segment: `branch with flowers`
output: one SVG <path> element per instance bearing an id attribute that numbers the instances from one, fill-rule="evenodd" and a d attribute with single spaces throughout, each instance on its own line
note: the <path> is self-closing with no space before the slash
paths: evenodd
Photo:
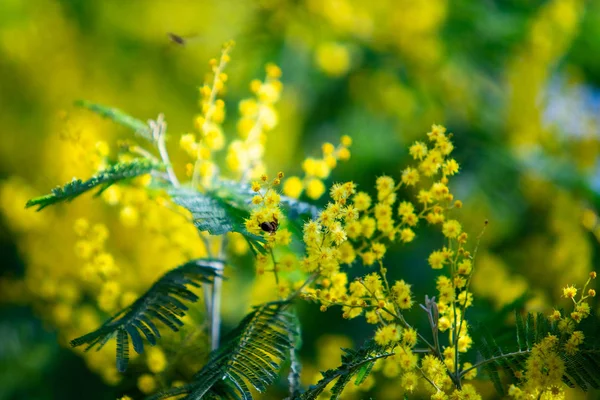
<path id="1" fill-rule="evenodd" d="M 269 178 L 263 150 L 269 132 L 277 125 L 276 105 L 282 89 L 280 68 L 268 63 L 264 81 L 254 80 L 250 86 L 255 97 L 240 102 L 241 117 L 237 125 L 238 136 L 228 142 L 221 126 L 225 119 L 225 102 L 220 98 L 228 78 L 225 71 L 233 44 L 227 43 L 219 59 L 210 60 L 211 77 L 200 89 L 201 113 L 193 121 L 197 132 L 181 135 L 179 143 L 191 160 L 184 166 L 187 180 L 179 179 L 166 147 L 167 125 L 163 116 L 145 123 L 118 110 L 86 102 L 80 105 L 135 130 L 152 148 L 128 144 L 120 147 L 129 160 L 113 164 L 88 180 L 76 180 L 26 204 L 40 208 L 73 199 L 97 187 L 100 193 L 114 184 L 127 184 L 132 178 L 147 177 L 145 187 L 161 204 L 193 223 L 201 240 L 203 257 L 193 259 L 161 276 L 143 295 L 108 319 L 100 328 L 70 342 L 74 346 L 101 347 L 115 337 L 117 370 L 124 372 L 129 364 L 130 342 L 137 354 L 143 353 L 145 341 L 155 347 L 163 334 L 159 327 L 179 332 L 191 304 L 203 298 L 208 322 L 205 327 L 211 351 L 206 361 L 188 382 L 173 386 L 173 377 L 161 375 L 161 387 L 142 385 L 155 399 L 183 395 L 187 398 L 252 398 L 252 388 L 262 392 L 276 382 L 286 359 L 291 358 L 289 398 L 315 399 L 325 392 L 337 399 L 355 377 L 354 386 L 359 388 L 373 370 L 382 369 L 386 376 L 397 378 L 399 387 L 406 394 L 424 390 L 433 399 L 460 398 L 476 399 L 481 397 L 470 382 L 484 371 L 501 393 L 507 388 L 513 398 L 560 398 L 565 385 L 600 387 L 600 365 L 579 324 L 591 314 L 588 300 L 596 295 L 588 286 L 596 276 L 593 272 L 576 300 L 577 289 L 569 285 L 563 294 L 574 302 L 572 313 L 556 310 L 549 316 L 516 314 L 517 348 L 499 344 L 485 329 L 471 324 L 465 316 L 475 300 L 470 289 L 481 234 L 471 241 L 458 218 L 463 204 L 450 190 L 450 181 L 460 170 L 459 164 L 453 157 L 452 135 L 442 126 L 434 124 L 425 141 L 416 141 L 408 150 L 415 163 L 405 168 L 399 177 L 381 176 L 375 180 L 375 197 L 359 190 L 354 182 L 336 183 L 329 187 L 330 202 L 321 210 L 297 198 L 319 199 L 327 191 L 325 181 L 339 162 L 350 159 L 351 138 L 343 135 L 339 145 L 324 143 L 321 157 L 308 157 L 303 164 L 304 176 L 286 176 L 281 172 Z M 323 379 L 304 390 L 299 389 L 299 364 L 296 354 L 300 328 L 293 306 L 299 301 L 318 303 L 322 311 L 338 307 L 346 320 L 361 317 L 374 326 L 372 338 L 361 350 L 346 350 L 340 367 L 323 373 Z M 227 240 L 244 241 L 253 255 L 257 275 L 272 274 L 278 300 L 256 306 L 234 329 L 221 339 L 222 282 L 231 272 Z M 385 254 L 393 248 L 415 241 L 419 227 L 425 225 L 435 228 L 443 237 L 443 244 L 431 252 L 426 262 L 437 272 L 435 297 L 425 296 L 420 315 L 429 326 L 428 330 L 417 329 L 419 321 L 411 321 L 406 312 L 416 305 L 410 282 L 390 279 Z M 467 352 L 475 346 L 480 357 L 469 358 Z M 224 163 L 219 165 L 217 154 L 225 149 Z M 361 268 L 357 277 L 350 279 L 352 269 Z M 400 194 L 409 192 L 412 197 L 401 199 Z"/>

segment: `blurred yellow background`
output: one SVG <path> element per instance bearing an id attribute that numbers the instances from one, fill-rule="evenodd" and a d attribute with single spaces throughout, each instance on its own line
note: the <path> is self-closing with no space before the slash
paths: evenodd
<path id="1" fill-rule="evenodd" d="M 0 345 L 0 399 L 71 397 L 82 387 L 93 388 L 88 398 L 109 398 L 144 386 L 130 377 L 120 378 L 114 366 L 114 347 L 85 356 L 88 373 L 81 359 L 55 346 L 97 327 L 109 313 L 133 300 L 165 271 L 198 254 L 198 240 L 194 227 L 148 200 L 141 183 L 118 194 L 119 201 L 84 199 L 40 213 L 24 208 L 25 201 L 73 178 L 91 177 L 104 156 L 116 154 L 116 140 L 135 139 L 131 132 L 72 105 L 78 98 L 113 106 L 145 121 L 164 112 L 170 132 L 168 146 L 178 173 L 185 175 L 186 153 L 178 147 L 178 136 L 194 130 L 194 118 L 198 113 L 198 90 L 209 70 L 208 60 L 219 55 L 222 44 L 232 38 L 236 43 L 228 69 L 225 134 L 235 137 L 239 101 L 252 95 L 248 83 L 264 77 L 264 66 L 271 61 L 281 67 L 284 89 L 277 107 L 279 123 L 268 139 L 266 157 L 270 173 L 300 174 L 302 159 L 318 152 L 322 141 L 337 143 L 343 134 L 353 137 L 352 160 L 338 166 L 329 182 L 352 180 L 368 191 L 377 175 L 398 176 L 407 159 L 406 146 L 424 134 L 434 122 L 444 124 L 452 133 L 462 171 L 453 190 L 464 201 L 464 229 L 476 236 L 486 218 L 491 222 L 479 253 L 473 289 L 479 300 L 478 319 L 515 302 L 530 310 L 543 311 L 560 302 L 560 286 L 583 281 L 598 262 L 600 230 L 597 213 L 600 206 L 600 3 L 580 0 L 509 1 L 387 0 L 365 2 L 359 0 L 165 1 L 3 0 L 0 4 L 0 230 L 0 331 L 11 339 Z M 364 340 L 366 328 L 327 313 L 305 323 L 306 381 L 314 381 L 318 369 L 334 367 L 323 360 L 338 359 L 338 348 Z M 271 284 L 255 278 L 251 268 L 245 268 L 225 286 L 225 322 L 232 327 L 252 304 L 267 299 Z M 390 255 L 390 262 L 404 266 L 425 264 L 434 237 Z M 86 252 L 93 252 L 95 265 L 113 278 L 110 286 L 86 279 Z M 393 274 L 413 283 L 434 281 L 425 269 L 404 267 Z M 163 349 L 147 355 L 149 374 L 165 369 Z M 79 370 L 77 383 L 70 374 L 55 375 L 58 369 Z M 59 383 L 74 382 L 72 388 L 43 389 Z M 374 392 L 389 397 L 385 383 Z M 419 298 L 433 288 L 415 288 Z M 306 305 L 306 313 L 318 311 Z M 142 219 L 135 209 L 144 209 Z"/>

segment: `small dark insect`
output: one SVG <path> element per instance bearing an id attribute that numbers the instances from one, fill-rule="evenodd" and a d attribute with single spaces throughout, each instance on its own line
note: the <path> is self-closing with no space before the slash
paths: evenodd
<path id="1" fill-rule="evenodd" d="M 264 231 L 272 234 L 276 232 L 279 226 L 277 218 L 273 217 L 273 221 L 269 222 L 263 222 L 260 224 L 260 228 Z"/>
<path id="2" fill-rule="evenodd" d="M 167 35 L 172 42 L 183 46 L 186 44 L 186 39 L 183 37 L 179 35 L 169 32 L 168 31 Z"/>

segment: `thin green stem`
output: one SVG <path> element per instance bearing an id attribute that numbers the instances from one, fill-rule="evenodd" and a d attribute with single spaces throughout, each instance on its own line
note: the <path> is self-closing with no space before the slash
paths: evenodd
<path id="1" fill-rule="evenodd" d="M 461 378 L 465 375 L 470 371 L 478 368 L 491 362 L 502 359 L 511 357 L 522 356 L 528 355 L 532 350 L 524 350 L 510 353 L 503 354 L 498 356 L 495 356 L 488 359 L 482 361 L 460 372 L 460 376 Z"/>

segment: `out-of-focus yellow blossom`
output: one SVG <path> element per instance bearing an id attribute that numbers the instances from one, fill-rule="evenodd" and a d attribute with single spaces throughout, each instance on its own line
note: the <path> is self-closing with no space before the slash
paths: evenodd
<path id="1" fill-rule="evenodd" d="M 137 385 L 140 391 L 145 394 L 149 394 L 155 391 L 157 387 L 157 383 L 155 379 L 152 375 L 148 374 L 144 374 L 139 377 L 137 381 Z"/>
<path id="2" fill-rule="evenodd" d="M 278 123 L 278 117 L 274 105 L 278 102 L 283 86 L 280 80 L 281 70 L 275 64 L 266 64 L 266 76 L 264 82 L 252 81 L 251 88 L 256 98 L 242 100 L 239 105 L 241 117 L 238 123 L 238 134 L 240 138 L 232 141 L 228 147 L 226 159 L 228 167 L 236 178 L 256 179 L 265 171 L 264 158 L 266 135 L 275 128 Z"/>
<path id="3" fill-rule="evenodd" d="M 336 147 L 330 143 L 326 143 L 322 146 L 323 158 L 314 158 L 310 157 L 306 158 L 302 164 L 305 176 L 301 179 L 295 176 L 288 177 L 284 184 L 283 190 L 284 194 L 290 197 L 297 198 L 304 192 L 310 199 L 318 199 L 325 193 L 326 189 L 323 180 L 329 177 L 332 169 L 336 167 L 338 160 L 348 160 L 350 157 L 349 147 L 352 143 L 351 138 L 345 135 L 341 137 L 340 145 Z"/>
<path id="4" fill-rule="evenodd" d="M 328 75 L 334 77 L 338 77 L 346 74 L 351 66 L 351 53 L 347 46 L 339 43 L 333 43 L 323 43 L 317 48 L 315 57 L 317 66 Z"/>

